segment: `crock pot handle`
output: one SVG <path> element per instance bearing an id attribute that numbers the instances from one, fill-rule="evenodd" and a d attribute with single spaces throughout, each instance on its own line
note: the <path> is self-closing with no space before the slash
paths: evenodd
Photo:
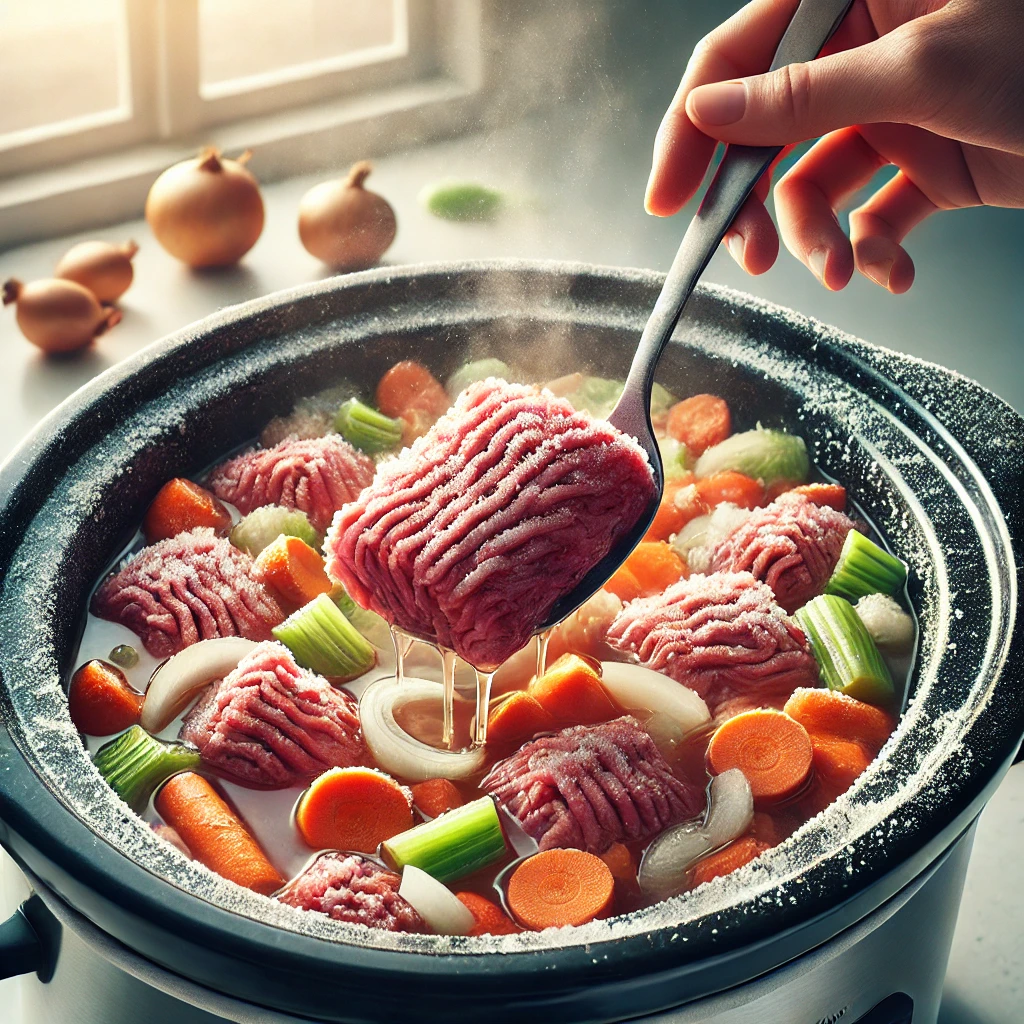
<path id="1" fill-rule="evenodd" d="M 59 945 L 60 926 L 38 895 L 33 895 L 21 905 L 9 919 L 0 925 L 0 979 L 35 972 L 41 981 L 48 982 L 53 976 Z"/>

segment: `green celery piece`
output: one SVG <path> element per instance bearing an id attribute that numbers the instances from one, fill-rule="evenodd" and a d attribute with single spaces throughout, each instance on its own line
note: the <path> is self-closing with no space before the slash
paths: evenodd
<path id="1" fill-rule="evenodd" d="M 256 508 L 238 522 L 230 532 L 229 539 L 232 544 L 254 557 L 282 535 L 293 536 L 303 541 L 316 551 L 321 549 L 323 537 L 312 525 L 303 511 L 272 505 Z"/>
<path id="2" fill-rule="evenodd" d="M 200 762 L 199 752 L 179 744 L 167 744 L 149 735 L 139 725 L 135 725 L 100 748 L 92 759 L 98 771 L 119 796 L 137 812 L 142 812 L 156 787 L 175 774 L 196 769 Z"/>
<path id="3" fill-rule="evenodd" d="M 651 414 L 655 417 L 667 414 L 671 408 L 677 401 L 676 397 L 660 384 L 654 383 L 652 390 L 651 407 Z"/>
<path id="4" fill-rule="evenodd" d="M 426 186 L 420 194 L 420 201 L 431 214 L 442 219 L 457 221 L 490 221 L 495 219 L 504 204 L 504 198 L 501 192 L 478 183 L 469 181 L 445 181 Z"/>
<path id="5" fill-rule="evenodd" d="M 381 848 L 384 858 L 398 871 L 410 864 L 425 871 L 439 881 L 448 882 L 469 874 L 500 859 L 506 853 L 506 844 L 493 799 L 487 796 L 449 811 L 385 841 Z"/>
<path id="6" fill-rule="evenodd" d="M 566 396 L 575 409 L 589 412 L 594 418 L 607 419 L 617 403 L 624 387 L 624 381 L 593 376 L 585 376 L 577 389 Z M 666 415 L 669 409 L 675 402 L 675 398 L 665 388 L 658 384 L 654 384 L 652 392 L 651 407 L 652 416 Z"/>
<path id="7" fill-rule="evenodd" d="M 337 412 L 334 423 L 335 430 L 351 444 L 368 454 L 372 454 L 393 449 L 400 444 L 402 436 L 402 424 L 400 420 L 390 418 L 353 397 L 342 404 Z"/>
<path id="8" fill-rule="evenodd" d="M 509 382 L 516 382 L 518 379 L 508 364 L 498 358 L 483 358 L 465 363 L 450 376 L 445 385 L 447 393 L 453 399 L 471 384 L 485 380 L 490 377 L 499 378 Z"/>
<path id="9" fill-rule="evenodd" d="M 907 569 L 903 563 L 854 528 L 848 533 L 837 565 L 825 588 L 826 593 L 844 597 L 852 601 L 873 593 L 894 594 L 906 583 Z"/>
<path id="10" fill-rule="evenodd" d="M 321 594 L 272 630 L 273 636 L 289 648 L 299 664 L 319 674 L 342 681 L 354 679 L 368 671 L 376 662 L 376 651 L 352 624 L 334 600 L 328 594 Z"/>
<path id="11" fill-rule="evenodd" d="M 690 457 L 687 447 L 680 442 L 668 437 L 657 439 L 658 446 L 661 455 L 664 469 L 664 476 L 666 481 L 676 479 L 684 475 L 690 467 Z"/>
<path id="12" fill-rule="evenodd" d="M 733 470 L 762 481 L 766 488 L 782 480 L 795 485 L 806 481 L 810 466 L 809 458 L 804 440 L 799 436 L 760 427 L 752 430 L 735 434 L 704 452 L 697 461 L 695 471 L 697 478 L 705 478 L 724 471 Z"/>
<path id="13" fill-rule="evenodd" d="M 895 695 L 895 688 L 887 666 L 870 634 L 850 603 L 843 598 L 833 595 L 822 595 L 813 599 L 796 612 L 794 617 L 807 636 L 820 669 L 822 678 L 828 687 L 867 703 L 884 705 L 891 703 Z"/>

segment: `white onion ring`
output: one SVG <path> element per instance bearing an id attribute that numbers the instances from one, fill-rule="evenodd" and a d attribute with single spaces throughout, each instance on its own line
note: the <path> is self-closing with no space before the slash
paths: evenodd
<path id="1" fill-rule="evenodd" d="M 435 933 L 443 935 L 465 935 L 472 929 L 475 923 L 474 915 L 447 887 L 426 872 L 412 865 L 405 865 L 398 894 L 406 900 Z"/>
<path id="2" fill-rule="evenodd" d="M 643 666 L 619 662 L 601 662 L 601 682 L 615 701 L 628 710 L 642 710 L 653 713 L 659 712 L 667 715 L 677 722 L 684 734 L 709 722 L 711 717 L 706 703 L 691 689 L 669 677 Z"/>
<path id="3" fill-rule="evenodd" d="M 745 833 L 753 818 L 753 798 L 749 782 L 740 769 L 732 768 L 712 778 L 709 793 L 709 810 L 703 826 L 714 848 L 722 847 Z"/>

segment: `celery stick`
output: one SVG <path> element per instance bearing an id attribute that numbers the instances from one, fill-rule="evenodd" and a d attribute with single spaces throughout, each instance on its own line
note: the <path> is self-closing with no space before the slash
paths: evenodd
<path id="1" fill-rule="evenodd" d="M 847 536 L 838 562 L 826 587 L 826 593 L 844 597 L 851 601 L 873 593 L 893 594 L 903 586 L 907 578 L 906 565 L 856 530 L 851 530 Z"/>
<path id="2" fill-rule="evenodd" d="M 446 882 L 462 877 L 500 859 L 506 853 L 506 844 L 494 802 L 490 797 L 483 797 L 439 816 L 385 841 L 380 848 L 385 859 L 396 871 L 413 864 L 439 881 Z"/>
<path id="3" fill-rule="evenodd" d="M 864 702 L 875 704 L 887 704 L 893 700 L 895 693 L 891 675 L 872 637 L 850 603 L 843 598 L 832 595 L 822 595 L 813 599 L 795 613 L 795 619 L 806 634 L 819 665 L 822 679 L 830 689 L 837 690 Z"/>
<path id="4" fill-rule="evenodd" d="M 300 510 L 271 505 L 257 508 L 241 519 L 230 532 L 229 539 L 233 545 L 255 557 L 266 547 L 282 535 L 293 536 L 302 540 L 315 550 L 319 551 L 323 538 L 310 523 L 305 513 Z"/>
<path id="5" fill-rule="evenodd" d="M 152 737 L 139 726 L 135 725 L 99 749 L 93 759 L 96 767 L 107 782 L 126 803 L 138 812 L 144 809 L 154 789 L 172 775 L 197 768 L 200 762 L 199 752 L 179 744 L 167 744 Z"/>
<path id="6" fill-rule="evenodd" d="M 733 470 L 762 481 L 765 487 L 781 481 L 798 485 L 806 480 L 809 470 L 809 459 L 805 443 L 801 437 L 774 430 L 758 427 L 753 430 L 735 434 L 704 452 L 696 464 L 695 473 L 698 478 L 705 478 L 724 471 Z"/>
<path id="7" fill-rule="evenodd" d="M 299 664 L 322 675 L 342 681 L 356 678 L 370 669 L 377 662 L 374 649 L 352 624 L 334 600 L 328 594 L 321 594 L 272 630 L 272 635 L 290 649 Z"/>
<path id="8" fill-rule="evenodd" d="M 402 424 L 400 420 L 390 418 L 354 398 L 343 403 L 338 410 L 334 423 L 335 430 L 351 444 L 366 453 L 371 454 L 395 448 L 400 444 L 402 436 Z"/>

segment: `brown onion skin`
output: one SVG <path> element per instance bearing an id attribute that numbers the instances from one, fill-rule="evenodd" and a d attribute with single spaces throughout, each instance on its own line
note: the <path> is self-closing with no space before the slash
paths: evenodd
<path id="1" fill-rule="evenodd" d="M 101 303 L 114 303 L 130 286 L 133 280 L 132 260 L 138 251 L 138 245 L 133 241 L 127 241 L 118 245 L 103 241 L 85 241 L 73 246 L 58 263 L 54 272 L 54 277 L 73 281 L 89 289 Z"/>
<path id="2" fill-rule="evenodd" d="M 301 200 L 299 208 L 299 234 L 303 245 L 311 254 L 335 269 L 345 271 L 364 269 L 377 263 L 394 240 L 397 228 L 394 211 L 383 197 L 364 188 L 363 184 L 372 167 L 364 161 L 353 165 L 347 178 L 321 183 L 310 189 Z"/>
<path id="3" fill-rule="evenodd" d="M 121 312 L 113 307 L 103 307 L 91 291 L 78 283 L 62 279 L 44 279 L 23 284 L 13 277 L 3 284 L 3 305 L 16 304 L 16 320 L 25 337 L 47 353 L 70 353 L 86 347 L 95 338 L 120 321 Z"/>
<path id="4" fill-rule="evenodd" d="M 195 158 L 175 165 L 162 173 L 153 184 L 147 198 L 145 216 L 157 240 L 167 252 L 194 268 L 226 266 L 236 263 L 258 240 L 264 224 L 264 207 L 257 180 L 244 166 L 248 153 L 236 160 L 222 158 L 216 150 L 208 149 Z"/>

